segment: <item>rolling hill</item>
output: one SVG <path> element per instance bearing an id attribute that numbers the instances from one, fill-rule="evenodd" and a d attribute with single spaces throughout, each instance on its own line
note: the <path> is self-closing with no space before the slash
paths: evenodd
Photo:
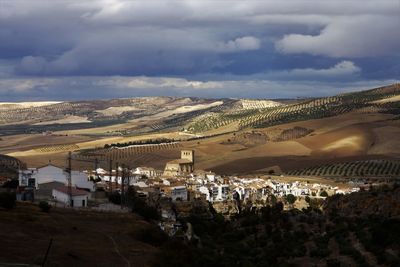
<path id="1" fill-rule="evenodd" d="M 25 162 L 31 167 L 46 163 L 50 160 L 61 165 L 65 164 L 65 158 L 68 151 L 73 151 L 78 156 L 94 158 L 103 156 L 133 166 L 144 165 L 162 168 L 166 161 L 178 156 L 180 149 L 187 148 L 196 150 L 196 167 L 200 169 L 212 170 L 222 174 L 242 174 L 267 172 L 270 168 L 278 166 L 282 172 L 299 175 L 317 175 L 331 177 L 339 175 L 354 176 L 384 176 L 387 172 L 379 173 L 360 171 L 361 166 L 367 166 L 369 162 L 381 161 L 395 164 L 400 158 L 400 141 L 397 137 L 400 133 L 400 84 L 393 85 L 321 98 L 287 101 L 236 99 L 213 99 L 158 97 L 72 102 L 37 104 L 30 107 L 25 103 L 24 108 L 2 109 L 0 103 L 0 128 L 2 136 L 0 140 L 0 153 L 15 157 Z M 104 147 L 111 144 L 120 144 L 162 138 L 173 140 L 175 145 L 156 144 L 148 147 L 132 146 Z M 351 165 L 352 170 L 332 172 L 329 166 L 336 166 L 340 169 L 343 164 Z M 396 169 L 390 169 L 387 175 L 398 176 Z M 91 167 L 87 164 L 76 163 L 77 167 Z"/>

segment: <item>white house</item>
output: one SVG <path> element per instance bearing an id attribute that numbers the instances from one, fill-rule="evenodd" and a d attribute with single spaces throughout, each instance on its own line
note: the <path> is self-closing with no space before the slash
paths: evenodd
<path id="1" fill-rule="evenodd" d="M 207 178 L 209 182 L 214 182 L 216 177 L 215 174 L 215 173 L 210 172 L 206 174 L 206 178 Z"/>
<path id="2" fill-rule="evenodd" d="M 147 177 L 155 177 L 160 176 L 160 171 L 157 171 L 156 169 L 149 167 L 137 167 L 133 172 L 133 174 L 143 175 Z"/>
<path id="3" fill-rule="evenodd" d="M 178 201 L 176 200 L 186 201 L 188 200 L 187 191 L 186 187 L 184 186 L 176 186 L 172 188 L 171 195 L 172 201 Z"/>
<path id="4" fill-rule="evenodd" d="M 210 193 L 209 189 L 205 186 L 200 186 L 198 190 L 200 193 L 205 195 L 206 196 L 206 200 L 209 201 L 211 201 L 210 194 Z"/>
<path id="5" fill-rule="evenodd" d="M 71 207 L 87 207 L 87 203 L 89 198 L 89 192 L 72 187 L 71 190 L 71 194 L 72 198 Z M 60 187 L 53 189 L 52 194 L 53 197 L 56 202 L 63 204 L 66 206 L 70 206 L 70 198 L 67 185 L 62 187 Z"/>
<path id="6" fill-rule="evenodd" d="M 19 184 L 22 186 L 27 186 L 34 187 L 39 190 L 41 184 L 53 182 L 57 182 L 62 183 L 66 185 L 68 184 L 68 173 L 63 169 L 51 164 L 42 167 L 36 168 L 30 168 L 26 170 L 20 170 L 19 175 Z M 71 171 L 71 182 L 72 186 L 80 188 L 87 189 L 91 191 L 95 191 L 94 183 L 92 181 L 88 181 L 88 177 L 85 173 L 78 171 Z"/>

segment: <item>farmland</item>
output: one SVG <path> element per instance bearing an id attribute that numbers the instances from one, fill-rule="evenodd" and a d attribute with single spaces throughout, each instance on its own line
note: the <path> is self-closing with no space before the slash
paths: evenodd
<path id="1" fill-rule="evenodd" d="M 300 176 L 311 176 L 334 177 L 399 177 L 400 175 L 400 161 L 384 160 L 368 160 L 364 161 L 359 161 L 342 163 L 332 164 L 327 164 L 319 166 L 298 170 L 288 172 L 289 175 Z"/>
<path id="2" fill-rule="evenodd" d="M 362 162 L 386 160 L 395 163 L 400 157 L 400 142 L 397 137 L 400 133 L 400 103 L 397 98 L 400 93 L 399 84 L 379 88 L 314 99 L 272 101 L 268 100 L 177 98 L 169 97 L 160 97 L 54 103 L 0 111 L 3 116 L 3 122 L 0 126 L 2 136 L 0 140 L 0 152 L 19 159 L 31 166 L 39 166 L 51 161 L 59 165 L 65 165 L 67 153 L 72 150 L 75 156 L 85 159 L 111 159 L 128 164 L 162 168 L 167 161 L 176 158 L 180 149 L 196 149 L 196 165 L 198 169 L 213 170 L 223 173 L 235 173 L 241 169 L 246 172 L 261 173 L 272 168 L 279 169 L 286 173 L 296 171 L 297 175 L 354 176 L 368 175 L 372 176 L 397 175 L 396 169 L 370 174 Z M 77 119 L 86 118 L 89 122 L 71 123 L 64 118 Z M 18 115 L 24 120 L 18 124 L 9 124 Z M 150 141 L 162 139 L 175 141 L 157 144 Z M 92 167 L 88 165 L 75 163 L 82 168 Z M 329 166 L 339 164 L 335 171 Z M 346 167 L 339 165 L 346 163 L 353 164 Z M 13 113 L 20 109 L 22 114 Z"/>

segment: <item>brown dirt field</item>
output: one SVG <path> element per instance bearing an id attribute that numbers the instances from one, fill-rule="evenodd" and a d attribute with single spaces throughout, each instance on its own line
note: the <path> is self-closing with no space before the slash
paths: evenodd
<path id="1" fill-rule="evenodd" d="M 371 102 L 372 103 L 382 103 L 395 102 L 400 101 L 400 95 L 398 95 L 388 98 L 386 98 Z"/>
<path id="2" fill-rule="evenodd" d="M 388 152 L 400 152 L 400 124 L 399 122 L 399 126 L 391 125 L 386 124 L 386 126 L 374 128 L 373 131 L 376 137 L 376 141 L 373 147 L 370 148 L 368 152 L 370 154 L 388 154 Z"/>
<path id="3" fill-rule="evenodd" d="M 150 229 L 151 225 L 133 214 L 124 214 L 75 210 L 56 208 L 52 208 L 49 213 L 40 212 L 38 207 L 31 204 L 17 203 L 17 208 L 9 211 L 0 209 L 0 263 L 8 263 L 41 264 L 50 239 L 53 238 L 53 243 L 50 250 L 46 266 L 126 266 L 128 260 L 132 266 L 147 266 L 158 250 L 154 247 L 135 238 L 144 229 Z M 118 249 L 121 255 L 117 254 L 116 249 Z M 116 245 L 111 239 L 115 240 Z"/>
<path id="4" fill-rule="evenodd" d="M 52 135 L 44 136 L 41 134 L 24 134 L 26 135 L 21 135 L 7 136 L 1 137 L 0 144 L 0 154 L 6 154 L 19 151 L 25 151 L 44 146 L 49 145 L 74 144 L 88 141 L 93 139 L 89 137 L 73 135 L 69 136 Z"/>
<path id="5" fill-rule="evenodd" d="M 10 146 L 7 148 L 0 148 L 0 153 L 6 153 L 11 156 L 16 157 L 27 163 L 28 165 L 33 167 L 40 166 L 49 162 L 49 160 L 56 164 L 64 166 L 68 151 L 44 152 L 36 150 L 34 149 L 49 144 L 74 144 L 78 145 L 80 149 L 87 149 L 99 147 L 102 147 L 106 144 L 116 143 L 120 142 L 121 143 L 133 141 L 162 138 L 182 138 L 176 131 L 171 133 L 160 133 L 129 137 L 108 137 L 94 140 L 94 137 L 85 137 L 73 135 L 65 137 L 61 137 L 55 141 L 51 141 L 53 137 L 49 136 L 36 135 L 33 139 L 28 135 L 21 137 L 15 136 L 10 139 L 15 138 L 14 144 L 17 146 Z M 62 138 L 65 142 L 61 142 Z M 77 140 L 74 143 L 73 140 Z"/>
<path id="6" fill-rule="evenodd" d="M 298 141 L 312 150 L 312 154 L 327 157 L 332 157 L 349 156 L 366 154 L 368 150 L 375 142 L 375 136 L 370 127 L 370 125 L 364 124 L 346 126 L 332 131 L 303 138 Z"/>

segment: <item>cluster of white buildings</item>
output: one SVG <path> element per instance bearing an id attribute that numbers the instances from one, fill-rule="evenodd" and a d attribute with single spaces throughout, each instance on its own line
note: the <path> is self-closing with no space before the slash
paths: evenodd
<path id="1" fill-rule="evenodd" d="M 109 171 L 99 168 L 94 171 L 71 171 L 71 190 L 68 186 L 69 173 L 64 169 L 51 164 L 36 168 L 30 168 L 19 171 L 19 186 L 23 188 L 32 188 L 36 190 L 35 199 L 52 197 L 54 201 L 67 205 L 86 206 L 96 188 L 102 188 L 106 191 L 120 191 L 128 186 L 134 186 L 139 195 L 145 198 L 168 199 L 173 202 L 182 202 L 200 199 L 214 203 L 232 200 L 251 201 L 266 200 L 272 195 L 282 197 L 291 194 L 297 197 L 307 196 L 322 197 L 320 193 L 325 192 L 329 195 L 351 193 L 359 190 L 359 188 L 342 189 L 323 184 L 303 182 L 283 182 L 266 177 L 257 178 L 241 177 L 222 177 L 214 173 L 200 170 L 194 170 L 194 151 L 184 150 L 178 163 L 174 161 L 168 162 L 164 171 L 157 170 L 149 167 L 138 167 L 132 170 L 123 169 L 121 168 Z"/>
<path id="2" fill-rule="evenodd" d="M 69 173 L 64 169 L 48 163 L 50 164 L 36 168 L 27 168 L 29 169 L 19 171 L 19 187 L 22 189 L 30 189 L 35 191 L 35 199 L 52 199 L 58 204 L 63 206 L 86 207 L 91 195 L 91 193 L 95 191 L 95 183 L 89 180 L 87 173 L 73 170 L 71 172 L 71 188 L 68 187 L 69 181 Z M 28 191 L 21 190 L 20 197 L 23 198 L 23 194 Z"/>
<path id="3" fill-rule="evenodd" d="M 147 196 L 152 193 L 159 194 L 160 197 L 170 198 L 173 201 L 189 201 L 196 198 L 201 198 L 212 203 L 230 200 L 265 200 L 272 195 L 279 197 L 291 194 L 297 197 L 307 196 L 320 197 L 321 192 L 325 192 L 329 195 L 351 193 L 359 190 L 359 188 L 343 189 L 323 184 L 303 182 L 281 182 L 270 177 L 253 178 L 243 177 L 224 177 L 214 174 L 216 173 L 198 170 L 184 176 L 166 176 L 161 174 L 152 168 L 138 167 L 130 172 L 129 179 L 125 178 L 125 185 L 135 186 L 137 191 L 142 194 Z M 97 174 L 105 186 L 108 186 L 110 179 L 116 190 L 121 184 L 121 176 L 116 177 L 114 172 L 111 176 L 104 170 L 98 169 Z M 122 170 L 118 171 L 121 175 Z"/>

